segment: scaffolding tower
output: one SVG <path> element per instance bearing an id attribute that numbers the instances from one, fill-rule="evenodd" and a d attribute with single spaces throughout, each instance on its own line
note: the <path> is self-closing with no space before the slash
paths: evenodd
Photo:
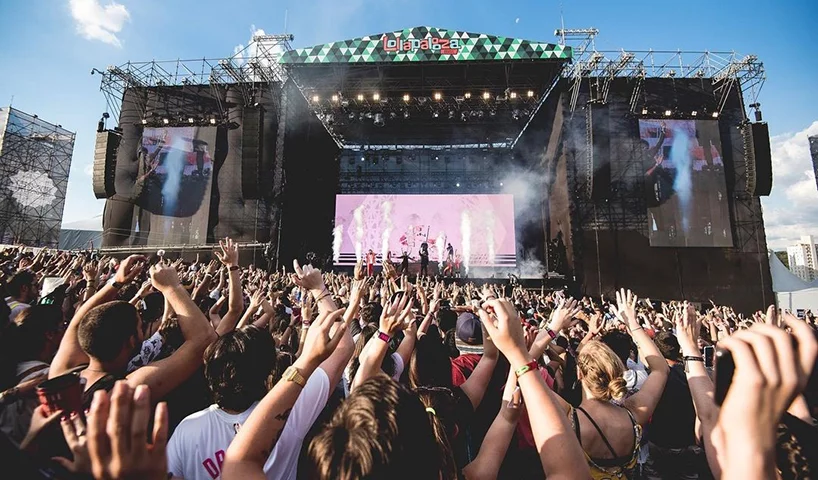
<path id="1" fill-rule="evenodd" d="M 75 139 L 75 134 L 58 125 L 52 124 L 27 113 L 9 107 L 0 109 L 0 243 L 57 248 Z"/>

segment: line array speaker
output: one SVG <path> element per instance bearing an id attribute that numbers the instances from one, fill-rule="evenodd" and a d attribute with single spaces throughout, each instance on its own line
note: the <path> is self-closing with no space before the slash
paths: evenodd
<path id="1" fill-rule="evenodd" d="M 767 122 L 757 122 L 743 126 L 742 131 L 745 151 L 746 173 L 746 191 L 754 196 L 769 196 L 772 188 L 772 166 L 770 140 Z"/>
<path id="2" fill-rule="evenodd" d="M 115 177 L 117 152 L 121 138 L 121 134 L 113 131 L 105 131 L 101 132 L 97 132 L 92 172 L 92 181 L 93 191 L 97 199 L 111 198 L 116 192 L 115 185 Z"/>
<path id="3" fill-rule="evenodd" d="M 260 199 L 261 160 L 263 151 L 263 108 L 259 107 L 245 107 L 242 114 L 242 168 L 241 172 L 242 186 L 242 198 L 247 199 Z"/>

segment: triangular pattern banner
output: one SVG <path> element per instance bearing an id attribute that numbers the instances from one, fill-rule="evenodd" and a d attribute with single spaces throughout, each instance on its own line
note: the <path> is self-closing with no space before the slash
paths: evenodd
<path id="1" fill-rule="evenodd" d="M 284 53 L 279 62 L 286 64 L 367 63 L 459 61 L 551 60 L 567 61 L 573 57 L 571 47 L 555 44 L 529 41 L 518 39 L 421 26 L 398 31 L 292 50 Z"/>

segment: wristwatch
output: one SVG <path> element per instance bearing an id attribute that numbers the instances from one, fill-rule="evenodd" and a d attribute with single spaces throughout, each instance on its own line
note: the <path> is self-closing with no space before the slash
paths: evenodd
<path id="1" fill-rule="evenodd" d="M 304 388 L 306 384 L 306 380 L 294 366 L 290 366 L 284 371 L 282 375 L 282 379 L 286 381 L 290 381 L 295 383 L 301 387 Z"/>
<path id="2" fill-rule="evenodd" d="M 119 290 L 124 286 L 124 284 L 116 281 L 113 281 L 111 285 L 114 289 Z"/>

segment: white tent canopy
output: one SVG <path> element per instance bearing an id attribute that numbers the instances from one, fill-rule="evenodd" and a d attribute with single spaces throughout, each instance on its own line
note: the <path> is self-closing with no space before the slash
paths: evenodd
<path id="1" fill-rule="evenodd" d="M 818 313 L 818 280 L 809 283 L 801 279 L 792 273 L 779 259 L 774 252 L 770 252 L 769 257 L 769 261 L 773 287 L 779 308 L 783 308 L 795 312 L 799 310 L 811 310 Z"/>

